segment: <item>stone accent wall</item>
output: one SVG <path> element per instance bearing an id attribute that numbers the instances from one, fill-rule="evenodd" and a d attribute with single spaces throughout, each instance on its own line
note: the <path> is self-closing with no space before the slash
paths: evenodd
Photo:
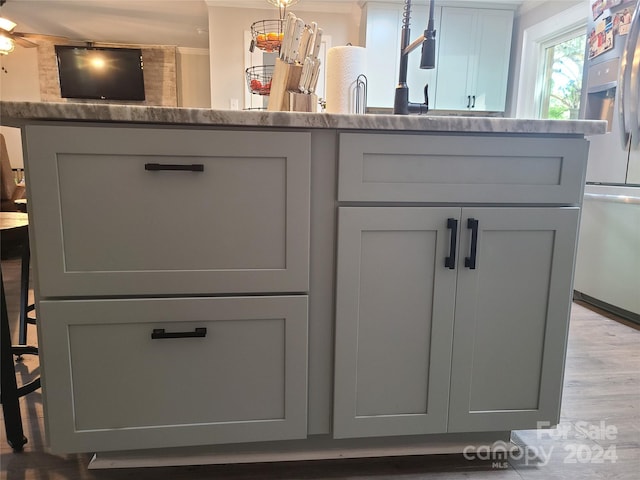
<path id="1" fill-rule="evenodd" d="M 177 81 L 176 58 L 176 46 L 161 46 L 131 45 L 96 43 L 91 46 L 102 47 L 141 48 L 144 67 L 145 101 L 98 100 L 68 99 L 60 97 L 60 90 L 56 56 L 53 43 L 40 42 L 38 48 L 38 58 L 41 101 L 46 102 L 100 103 L 124 104 L 158 106 L 177 106 Z"/>

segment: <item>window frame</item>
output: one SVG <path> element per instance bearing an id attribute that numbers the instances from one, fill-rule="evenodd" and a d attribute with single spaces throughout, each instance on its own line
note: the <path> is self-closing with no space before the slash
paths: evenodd
<path id="1" fill-rule="evenodd" d="M 523 43 L 519 74 L 519 78 L 515 114 L 515 118 L 539 118 L 537 114 L 541 96 L 542 82 L 539 77 L 541 61 L 544 54 L 542 46 L 547 41 L 567 32 L 583 27 L 586 29 L 588 21 L 588 10 L 585 3 L 579 3 L 551 17 L 524 30 L 523 35 Z M 530 94 L 533 90 L 534 95 Z"/>
<path id="2" fill-rule="evenodd" d="M 538 92 L 538 96 L 536 99 L 536 107 L 535 118 L 542 119 L 544 96 L 547 89 L 546 82 L 547 71 L 550 66 L 548 64 L 547 49 L 571 40 L 579 36 L 585 35 L 585 43 L 584 48 L 586 52 L 586 40 L 587 28 L 586 24 L 570 30 L 564 31 L 553 36 L 540 43 L 540 61 L 536 75 L 536 81 L 541 84 L 536 86 L 536 92 Z M 586 62 L 586 55 L 583 61 L 583 74 L 584 72 L 584 62 Z"/>

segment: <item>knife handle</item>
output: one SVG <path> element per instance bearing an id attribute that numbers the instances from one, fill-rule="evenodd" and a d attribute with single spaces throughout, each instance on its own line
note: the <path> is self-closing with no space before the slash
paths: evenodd
<path id="1" fill-rule="evenodd" d="M 289 12 L 285 21 L 284 26 L 284 32 L 283 41 L 281 45 L 280 57 L 283 61 L 288 62 L 290 54 L 291 48 L 291 38 L 293 34 L 293 28 L 295 24 L 296 18 L 295 14 L 293 12 Z"/>
<path id="2" fill-rule="evenodd" d="M 311 61 L 310 57 L 306 57 L 304 61 L 300 77 L 298 88 L 301 93 L 308 93 L 308 87 L 311 73 Z"/>
<path id="3" fill-rule="evenodd" d="M 318 26 L 317 22 L 311 22 L 311 36 L 309 44 L 307 46 L 306 56 L 312 55 L 315 48 Z"/>
<path id="4" fill-rule="evenodd" d="M 304 24 L 303 19 L 297 18 L 294 25 L 290 54 L 289 57 L 291 62 L 296 62 L 300 48 L 300 43 L 302 32 L 304 28 Z"/>
<path id="5" fill-rule="evenodd" d="M 319 74 L 321 62 L 320 60 L 316 58 L 313 62 L 313 66 L 311 76 L 309 88 L 309 93 L 314 93 L 316 89 L 319 77 Z"/>
<path id="6" fill-rule="evenodd" d="M 308 54 L 308 50 L 310 46 L 310 43 L 312 39 L 312 32 L 309 27 L 305 26 L 302 35 L 300 43 L 300 48 L 298 53 L 297 58 L 298 63 L 303 64 Z"/>
<path id="7" fill-rule="evenodd" d="M 320 51 L 323 32 L 323 28 L 318 28 L 316 32 L 315 38 L 314 41 L 314 49 L 311 55 L 315 59 L 317 59 Z"/>

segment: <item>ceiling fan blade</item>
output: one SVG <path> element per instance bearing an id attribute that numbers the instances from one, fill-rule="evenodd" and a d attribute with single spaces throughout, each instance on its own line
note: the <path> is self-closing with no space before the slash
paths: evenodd
<path id="1" fill-rule="evenodd" d="M 24 38 L 19 37 L 19 36 L 12 35 L 10 36 L 16 44 L 26 48 L 32 48 L 37 47 L 37 44 L 28 40 Z"/>
<path id="2" fill-rule="evenodd" d="M 66 37 L 60 36 L 42 34 L 19 32 L 13 32 L 14 38 L 18 37 L 24 39 L 28 41 L 36 41 L 41 40 L 54 43 L 58 42 L 69 43 L 70 39 Z"/>

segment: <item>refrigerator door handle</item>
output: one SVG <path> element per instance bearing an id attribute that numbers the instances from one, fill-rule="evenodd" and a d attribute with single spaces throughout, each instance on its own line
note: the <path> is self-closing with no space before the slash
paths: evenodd
<path id="1" fill-rule="evenodd" d="M 640 205 L 640 196 L 624 195 L 603 194 L 599 193 L 592 193 L 584 192 L 584 200 L 592 200 L 611 203 L 618 203 L 625 204 Z"/>
<path id="2" fill-rule="evenodd" d="M 640 101 L 640 0 L 638 0 L 633 16 L 621 59 L 618 84 L 619 94 L 619 119 L 621 126 L 622 140 L 625 150 L 631 140 L 633 149 L 640 144 L 640 109 L 638 105 Z"/>

